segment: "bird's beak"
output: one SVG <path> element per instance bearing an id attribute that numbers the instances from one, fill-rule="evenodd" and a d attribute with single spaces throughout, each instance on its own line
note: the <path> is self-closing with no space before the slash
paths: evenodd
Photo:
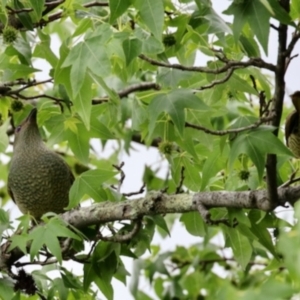
<path id="1" fill-rule="evenodd" d="M 32 123 L 36 123 L 37 117 L 37 109 L 35 108 L 33 108 L 29 114 L 26 120 L 27 122 Z"/>

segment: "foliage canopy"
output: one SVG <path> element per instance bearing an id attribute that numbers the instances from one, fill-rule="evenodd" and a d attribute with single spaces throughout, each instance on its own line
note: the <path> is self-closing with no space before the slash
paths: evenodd
<path id="1" fill-rule="evenodd" d="M 280 299 L 288 299 L 299 294 L 300 280 L 299 223 L 284 219 L 273 209 L 289 201 L 293 203 L 300 197 L 298 187 L 289 187 L 297 180 L 291 151 L 285 146 L 280 125 L 287 115 L 283 108 L 285 89 L 285 75 L 290 64 L 298 63 L 292 53 L 299 40 L 300 1 L 296 0 L 236 0 L 228 2 L 222 15 L 217 8 L 219 1 L 201 0 L 110 0 L 105 2 L 78 0 L 47 1 L 19 0 L 3 0 L 0 5 L 0 27 L 2 38 L 0 49 L 0 152 L 11 158 L 14 127 L 25 118 L 34 105 L 38 108 L 38 123 L 48 145 L 62 154 L 77 176 L 70 192 L 70 210 L 86 199 L 92 198 L 93 208 L 81 208 L 64 214 L 61 218 L 50 213 L 43 218 L 44 223 L 30 228 L 30 216 L 20 216 L 17 234 L 5 208 L 0 209 L 0 230 L 2 234 L 1 259 L 0 297 L 6 299 L 46 299 L 95 299 L 99 289 L 107 299 L 114 299 L 112 277 L 126 284 L 130 277 L 131 291 L 135 299 Z M 154 167 L 146 165 L 143 177 L 144 186 L 126 194 L 121 192 L 124 176 L 135 176 L 122 172 L 122 151 L 133 154 L 135 143 L 156 148 L 169 164 L 166 178 L 159 177 Z M 163 238 L 170 234 L 173 224 L 179 220 L 187 233 L 200 238 L 197 244 L 177 247 L 174 251 L 162 252 L 160 246 L 152 244 L 154 233 L 158 232 Z M 10 200 L 5 188 L 9 166 L 3 158 L 0 165 L 2 207 Z M 103 146 L 115 140 L 111 156 L 105 160 L 93 149 L 93 141 L 100 141 Z M 83 276 L 74 275 L 63 263 L 66 259 L 80 263 Z M 140 273 L 151 283 L 154 295 L 149 295 L 139 287 Z M 264 200 L 269 204 L 264 208 L 251 200 L 261 190 L 267 191 Z M 137 260 L 131 276 L 121 260 L 125 256 Z M 277 46 L 269 47 L 270 30 L 278 36 Z M 144 193 L 145 188 L 150 196 L 134 201 L 129 197 Z M 276 61 L 269 60 L 269 53 L 278 50 Z M 193 192 L 206 198 L 205 202 L 192 198 Z M 225 203 L 220 200 L 231 196 L 239 201 Z M 295 204 L 294 219 L 299 219 L 300 207 Z M 41 266 L 30 273 L 29 265 Z M 48 273 L 55 269 L 58 275 L 53 278 Z M 214 243 L 217 236 L 222 238 L 222 244 Z M 284 197 L 283 189 L 293 196 Z M 288 29 L 294 33 L 289 39 Z"/>

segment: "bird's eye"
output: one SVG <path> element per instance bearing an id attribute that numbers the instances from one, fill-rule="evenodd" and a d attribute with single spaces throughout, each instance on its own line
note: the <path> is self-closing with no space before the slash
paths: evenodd
<path id="1" fill-rule="evenodd" d="M 16 134 L 17 133 L 21 130 L 21 126 L 17 126 L 15 130 Z"/>

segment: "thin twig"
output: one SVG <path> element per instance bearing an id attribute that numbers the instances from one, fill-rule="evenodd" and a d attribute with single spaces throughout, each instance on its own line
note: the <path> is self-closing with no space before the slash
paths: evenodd
<path id="1" fill-rule="evenodd" d="M 134 192 L 126 193 L 122 193 L 123 196 L 128 197 L 135 195 L 137 195 L 142 194 L 145 190 L 146 185 L 144 182 L 142 186 L 138 191 Z"/>
<path id="2" fill-rule="evenodd" d="M 43 19 L 38 22 L 35 24 L 34 25 L 35 27 L 39 27 L 47 25 L 47 24 L 52 22 L 61 18 L 65 15 L 65 11 L 59 11 L 59 12 L 52 14 L 48 16 L 47 20 Z M 102 2 L 92 1 L 94 2 L 87 3 L 82 5 L 82 6 L 87 8 L 100 6 L 104 7 L 109 6 L 109 3 L 107 2 Z"/>
<path id="3" fill-rule="evenodd" d="M 193 128 L 199 130 L 203 131 L 206 133 L 214 135 L 221 136 L 229 134 L 236 134 L 244 131 L 253 129 L 257 128 L 261 125 L 273 119 L 273 116 L 268 116 L 270 117 L 263 117 L 261 118 L 256 122 L 250 125 L 234 129 L 222 130 L 212 130 L 203 126 L 199 125 L 192 124 L 188 122 L 185 122 L 185 127 Z"/>
<path id="4" fill-rule="evenodd" d="M 120 193 L 121 187 L 125 178 L 125 174 L 123 170 L 122 169 L 125 164 L 124 162 L 121 162 L 119 166 L 118 165 L 114 165 L 113 163 L 113 167 L 119 171 L 121 175 L 121 177 L 119 181 L 119 186 L 118 184 L 117 192 Z"/>
<path id="5" fill-rule="evenodd" d="M 185 168 L 183 165 L 181 168 L 181 172 L 180 181 L 177 187 L 176 188 L 175 194 L 178 194 L 182 192 L 182 186 L 185 178 L 184 174 Z"/>
<path id="6" fill-rule="evenodd" d="M 291 40 L 286 49 L 282 54 L 286 57 L 290 57 L 291 54 L 296 44 L 300 38 L 300 33 L 299 31 L 295 31 L 293 35 Z"/>
<path id="7" fill-rule="evenodd" d="M 142 54 L 138 57 L 143 60 L 144 60 L 153 65 L 162 67 L 169 68 L 177 69 L 185 71 L 200 72 L 214 74 L 218 74 L 223 73 L 227 71 L 232 68 L 245 68 L 250 66 L 254 66 L 267 69 L 273 72 L 276 72 L 276 66 L 272 64 L 266 62 L 260 58 L 252 58 L 247 61 L 239 61 L 229 60 L 223 57 L 217 56 L 217 57 L 226 64 L 220 68 L 213 69 L 205 67 L 193 66 L 188 67 L 180 64 L 173 64 L 161 62 L 153 59 Z"/>
<path id="8" fill-rule="evenodd" d="M 133 227 L 131 231 L 125 234 L 119 234 L 109 237 L 105 237 L 100 234 L 100 239 L 104 241 L 115 242 L 121 243 L 129 241 L 138 233 L 141 228 L 142 224 L 142 219 L 137 219 L 135 222 Z"/>
<path id="9" fill-rule="evenodd" d="M 51 257 L 49 260 L 48 258 L 44 261 L 42 261 L 34 260 L 30 262 L 17 262 L 13 265 L 18 268 L 21 267 L 29 265 L 42 265 L 40 266 L 52 264 L 59 262 L 55 258 Z"/>
<path id="10" fill-rule="evenodd" d="M 33 8 L 28 8 L 14 9 L 7 5 L 6 6 L 5 8 L 9 11 L 10 14 L 17 14 L 24 13 L 24 12 L 28 13 L 33 11 Z"/>
<path id="11" fill-rule="evenodd" d="M 125 89 L 117 93 L 120 98 L 122 98 L 126 97 L 130 94 L 138 91 L 142 91 L 154 89 L 155 90 L 160 90 L 161 86 L 156 83 L 152 82 L 143 82 L 141 83 L 132 85 Z M 104 96 L 106 97 L 97 98 L 92 100 L 92 104 L 100 104 L 104 102 L 108 102 L 109 98 L 108 96 Z"/>
<path id="12" fill-rule="evenodd" d="M 286 72 L 288 68 L 288 67 L 293 59 L 299 56 L 299 54 L 296 54 L 288 58 L 287 59 L 285 69 Z"/>
<path id="13" fill-rule="evenodd" d="M 209 84 L 204 86 L 201 86 L 198 90 L 210 89 L 211 88 L 219 84 L 225 83 L 225 82 L 229 80 L 232 75 L 234 71 L 237 67 L 233 68 L 232 68 L 228 70 L 226 76 L 222 79 L 213 81 Z"/>
<path id="14" fill-rule="evenodd" d="M 296 182 L 300 181 L 300 177 L 296 178 L 295 177 L 297 173 L 299 170 L 300 169 L 296 169 L 290 176 L 289 180 L 282 184 L 279 188 L 282 188 L 287 187 Z"/>
<path id="15" fill-rule="evenodd" d="M 41 81 L 37 81 L 35 80 L 24 82 L 26 81 L 19 81 L 4 83 L 3 86 L 7 86 L 22 85 L 26 85 L 20 88 L 15 90 L 11 90 L 11 91 L 7 93 L 7 95 L 11 94 L 15 94 L 20 92 L 30 87 L 39 85 L 47 83 L 53 82 L 53 79 L 52 78 L 45 80 Z"/>
<path id="16" fill-rule="evenodd" d="M 235 219 L 233 220 L 233 224 L 231 224 L 227 218 L 214 220 L 211 219 L 211 215 L 209 211 L 205 205 L 199 201 L 196 202 L 198 203 L 195 203 L 198 210 L 198 211 L 205 222 L 206 223 L 210 225 L 216 225 L 223 224 L 229 227 L 234 227 L 238 225 L 237 220 Z"/>

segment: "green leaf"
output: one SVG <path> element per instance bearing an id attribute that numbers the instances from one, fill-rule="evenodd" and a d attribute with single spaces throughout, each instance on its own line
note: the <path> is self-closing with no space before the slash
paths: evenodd
<path id="1" fill-rule="evenodd" d="M 185 123 L 185 109 L 189 108 L 190 109 L 205 111 L 209 109 L 207 105 L 190 91 L 182 89 L 176 89 L 166 93 L 162 94 L 162 93 L 153 98 L 148 108 L 150 120 L 149 129 L 149 134 L 151 135 L 155 127 L 157 119 L 162 112 L 165 112 L 169 114 L 180 135 L 181 135 L 182 137 Z"/>
<path id="2" fill-rule="evenodd" d="M 32 57 L 32 45 L 27 41 L 23 39 L 19 38 L 17 38 L 17 39 L 13 44 L 8 46 L 5 51 L 5 54 L 8 56 L 13 57 L 16 55 L 17 55 L 21 63 L 22 64 L 28 66 L 32 66 L 32 61 L 31 63 Z"/>
<path id="3" fill-rule="evenodd" d="M 154 221 L 155 225 L 156 225 L 162 229 L 170 236 L 170 234 L 167 224 L 165 220 L 162 216 L 158 215 L 154 216 L 149 217 Z"/>
<path id="4" fill-rule="evenodd" d="M 252 251 L 252 246 L 247 237 L 243 235 L 235 228 L 226 227 L 224 229 L 228 236 L 229 242 L 233 251 L 234 255 L 234 257 L 237 261 L 242 267 L 245 270 L 251 258 L 253 250 Z"/>
<path id="5" fill-rule="evenodd" d="M 115 243 L 114 243 L 102 241 L 100 242 L 99 242 L 95 248 L 94 253 L 93 251 L 92 262 L 95 264 L 106 260 L 109 256 L 112 253 L 120 246 Z"/>
<path id="6" fill-rule="evenodd" d="M 103 140 L 106 140 L 115 139 L 116 137 L 104 123 L 99 120 L 99 115 L 95 114 L 92 113 L 91 120 L 91 126 L 90 124 L 91 129 L 90 133 L 91 137 L 99 138 Z M 93 106 L 92 109 L 94 108 Z"/>
<path id="7" fill-rule="evenodd" d="M 73 238 L 78 240 L 80 239 L 77 235 L 67 228 L 65 224 L 63 224 L 61 219 L 56 218 L 51 218 L 49 222 L 42 226 L 42 225 L 35 227 L 29 234 L 29 238 L 33 240 L 30 249 L 30 254 L 31 260 L 36 256 L 43 245 L 45 245 L 50 251 L 57 259 L 61 264 L 62 260 L 62 256 L 61 249 L 58 237 L 64 237 Z"/>
<path id="8" fill-rule="evenodd" d="M 96 75 L 105 77 L 110 74 L 111 67 L 108 55 L 106 51 L 106 47 L 100 43 L 99 36 L 95 36 L 87 39 L 73 47 L 62 64 L 62 68 L 71 66 L 71 71 L 70 76 L 73 96 L 76 97 L 83 85 L 87 70 L 89 70 Z"/>
<path id="9" fill-rule="evenodd" d="M 42 13 L 44 9 L 44 6 L 45 0 L 38 0 L 40 1 L 33 0 L 29 0 L 31 5 L 34 10 L 36 14 L 36 16 L 38 20 L 42 17 Z"/>
<path id="10" fill-rule="evenodd" d="M 33 30 L 34 29 L 31 18 L 28 12 L 21 12 L 16 15 L 17 17 L 21 22 L 23 26 L 29 30 Z M 21 1 L 17 0 L 14 0 L 14 7 L 19 10 L 21 10 L 25 7 L 24 6 Z"/>
<path id="11" fill-rule="evenodd" d="M 83 279 L 83 289 L 86 293 L 87 292 L 90 285 L 90 284 L 96 280 L 97 276 L 95 272 L 92 264 L 90 263 L 85 263 L 83 269 L 84 274 Z"/>
<path id="12" fill-rule="evenodd" d="M 124 39 L 122 46 L 123 46 L 123 50 L 125 54 L 126 61 L 126 65 L 128 66 L 132 60 L 138 56 L 140 53 L 141 55 L 142 47 L 142 42 L 138 39 L 126 39 L 125 41 Z"/>
<path id="13" fill-rule="evenodd" d="M 24 253 L 26 254 L 27 253 L 26 246 L 27 248 L 27 244 L 31 239 L 28 234 L 21 234 L 19 235 L 13 235 L 10 240 L 11 240 L 11 243 L 9 247 L 8 251 L 10 251 L 17 247 Z"/>
<path id="14" fill-rule="evenodd" d="M 81 199 L 85 194 L 88 195 L 97 201 L 103 201 L 99 194 L 99 190 L 101 189 L 101 184 L 108 180 L 112 178 L 116 175 L 116 172 L 102 169 L 97 169 L 95 170 L 90 170 L 81 174 L 81 175 L 77 177 L 70 190 L 70 202 L 68 208 L 75 207 L 79 203 Z"/>
<path id="15" fill-rule="evenodd" d="M 95 280 L 95 282 L 101 291 L 105 296 L 108 300 L 113 300 L 114 292 L 111 282 L 102 278 L 96 277 Z"/>
<path id="16" fill-rule="evenodd" d="M 6 132 L 7 132 L 8 127 L 10 123 L 10 121 L 8 118 L 0 127 L 0 152 L 3 153 L 4 153 L 8 145 L 9 141 L 8 137 Z"/>
<path id="17" fill-rule="evenodd" d="M 197 297 L 199 294 L 199 282 L 201 282 L 205 281 L 204 274 L 200 272 L 193 272 L 183 277 L 182 283 L 185 290 L 187 290 L 189 297 L 191 297 L 191 299 L 197 299 Z"/>
<path id="18" fill-rule="evenodd" d="M 152 55 L 160 53 L 164 51 L 164 47 L 162 42 L 153 36 L 150 36 L 146 38 L 144 37 L 140 38 L 143 44 L 142 47 L 142 53 L 144 54 L 148 54 Z"/>
<path id="19" fill-rule="evenodd" d="M 275 278 L 270 277 L 261 285 L 260 289 L 261 291 L 261 295 L 267 295 L 268 299 L 292 299 L 294 294 L 294 287 L 286 282 L 282 282 L 275 279 Z"/>
<path id="20" fill-rule="evenodd" d="M 250 229 L 253 234 L 258 238 L 259 243 L 263 246 L 268 250 L 278 259 L 278 255 L 276 251 L 269 231 L 266 225 L 263 221 L 259 223 L 259 212 L 255 211 L 256 210 L 251 210 L 248 216 L 251 223 L 251 227 Z"/>
<path id="21" fill-rule="evenodd" d="M 59 237 L 70 238 L 77 240 L 81 240 L 81 238 L 67 227 L 67 224 L 64 223 L 63 220 L 58 217 L 53 217 L 48 221 L 47 226 L 48 230 L 52 232 L 55 235 Z"/>
<path id="22" fill-rule="evenodd" d="M 268 127 L 260 127 L 260 128 L 243 133 L 240 134 L 233 142 L 229 156 L 229 168 L 232 169 L 234 161 L 239 155 L 243 153 L 248 155 L 255 165 L 257 169 L 259 177 L 261 180 L 264 171 L 265 163 L 264 162 L 267 154 L 274 154 L 281 155 L 292 156 L 290 150 L 271 132 L 272 128 Z"/>
<path id="23" fill-rule="evenodd" d="M 293 25 L 291 18 L 287 11 L 283 8 L 277 0 L 260 0 L 260 1 L 265 7 L 268 10 L 272 17 L 276 19 L 282 23 L 285 24 L 289 25 Z"/>
<path id="24" fill-rule="evenodd" d="M 92 263 L 84 265 L 84 289 L 87 290 L 89 286 L 92 282 L 96 283 L 100 290 L 105 295 L 107 299 L 113 299 L 113 291 L 111 283 L 111 279 L 117 268 L 118 260 L 116 254 L 116 249 L 118 253 L 119 251 L 120 245 L 114 243 L 104 242 L 99 242 L 97 245 L 92 257 Z"/>
<path id="25" fill-rule="evenodd" d="M 206 187 L 208 184 L 210 179 L 218 173 L 223 167 L 225 163 L 225 158 L 221 155 L 220 150 L 219 141 L 218 141 L 212 146 L 214 146 L 213 150 L 209 155 L 205 161 L 202 171 L 202 175 L 201 190 L 203 191 Z"/>
<path id="26" fill-rule="evenodd" d="M 236 42 L 238 40 L 241 32 L 242 32 L 244 25 L 247 21 L 260 43 L 264 50 L 267 55 L 268 51 L 269 26 L 270 15 L 269 12 L 261 2 L 261 0 L 254 0 L 250 1 L 244 1 L 236 2 L 232 3 L 229 7 L 224 13 L 227 14 L 234 14 L 233 31 Z"/>
<path id="27" fill-rule="evenodd" d="M 216 12 L 212 7 L 207 7 L 207 9 L 203 10 L 202 14 L 204 15 L 199 18 L 200 20 L 201 18 L 201 17 L 205 19 L 209 22 L 209 33 L 215 33 L 213 34 L 220 33 L 232 33 L 232 31 L 231 29 L 226 23 Z"/>
<path id="28" fill-rule="evenodd" d="M 74 37 L 79 36 L 86 33 L 90 28 L 92 29 L 94 28 L 92 19 L 90 18 L 85 18 L 81 20 L 78 25 L 72 36 Z"/>
<path id="29" fill-rule="evenodd" d="M 292 0 L 291 3 L 291 15 L 293 20 L 294 20 L 299 17 L 300 13 L 300 2 L 297 0 Z"/>
<path id="30" fill-rule="evenodd" d="M 82 283 L 79 279 L 75 274 L 69 271 L 65 268 L 62 266 L 60 267 L 62 279 L 66 288 L 78 289 L 82 289 Z"/>
<path id="31" fill-rule="evenodd" d="M 139 130 L 140 126 L 145 122 L 147 115 L 147 111 L 145 107 L 141 102 L 136 99 L 133 99 L 132 106 L 132 129 L 135 130 Z"/>
<path id="32" fill-rule="evenodd" d="M 30 248 L 30 259 L 33 260 L 33 259 L 38 253 L 41 248 L 45 242 L 45 234 L 47 230 L 46 230 L 44 226 L 39 226 L 35 228 L 30 232 L 30 238 L 34 240 L 33 241 Z"/>
<path id="33" fill-rule="evenodd" d="M 284 258 L 284 264 L 288 270 L 289 274 L 293 280 L 296 285 L 296 288 L 299 289 L 300 287 L 300 270 L 298 264 L 300 260 L 300 254 L 298 250 L 300 246 L 300 238 L 299 223 L 296 223 L 291 230 L 287 231 L 284 226 L 281 227 L 282 229 L 279 236 L 278 249 L 282 254 Z M 300 212 L 300 203 L 296 201 L 295 210 L 295 215 L 299 220 Z"/>
<path id="34" fill-rule="evenodd" d="M 185 213 L 180 217 L 180 221 L 184 224 L 187 231 L 192 235 L 197 236 L 204 237 L 206 233 L 206 227 L 204 223 L 202 218 L 198 212 L 188 212 L 190 213 Z"/>
<path id="35" fill-rule="evenodd" d="M 125 12 L 131 4 L 131 0 L 109 0 L 110 16 L 110 23 L 113 24 L 113 22 Z"/>
<path id="36" fill-rule="evenodd" d="M 3 55 L 0 58 L 0 68 L 5 71 L 5 80 L 13 80 L 25 77 L 25 78 L 29 77 L 30 74 L 41 71 L 23 64 L 17 64 L 9 63 L 10 59 L 7 56 Z"/>
<path id="37" fill-rule="evenodd" d="M 240 37 L 240 42 L 246 53 L 248 57 L 259 57 L 260 55 L 260 53 L 258 45 L 253 37 L 245 36 L 243 33 Z"/>
<path id="38" fill-rule="evenodd" d="M 89 134 L 86 129 L 82 124 L 78 123 L 73 125 L 77 128 L 76 132 L 71 131 L 73 130 L 67 129 L 66 134 L 69 144 L 70 147 L 72 151 L 75 155 L 82 163 L 87 165 L 88 164 L 89 156 L 89 148 L 90 150 L 89 141 Z"/>
<path id="39" fill-rule="evenodd" d="M 223 12 L 224 14 L 233 15 L 234 15 L 234 20 L 232 25 L 233 33 L 234 37 L 236 41 L 239 39 L 240 34 L 242 31 L 244 26 L 247 21 L 247 17 L 250 5 L 250 1 L 242 1 L 240 2 L 233 2 L 228 8 L 228 9 Z"/>
<path id="40" fill-rule="evenodd" d="M 67 299 L 68 297 L 68 289 L 66 287 L 62 278 L 55 278 L 51 283 L 51 287 L 48 295 L 52 293 L 51 292 L 54 294 L 57 290 L 59 299 Z"/>
<path id="41" fill-rule="evenodd" d="M 58 239 L 56 235 L 58 232 L 53 233 L 52 231 L 48 230 L 45 233 L 46 237 L 45 244 L 53 255 L 54 255 L 60 264 L 62 263 L 62 256 L 60 244 Z"/>
<path id="42" fill-rule="evenodd" d="M 53 52 L 50 46 L 51 40 L 51 36 L 46 34 L 44 34 L 42 30 L 39 30 L 37 31 L 40 41 L 36 46 L 34 49 L 34 51 L 33 56 L 43 58 L 47 60 L 54 69 L 56 67 L 58 62 L 58 58 L 56 56 Z"/>
<path id="43" fill-rule="evenodd" d="M 267 9 L 263 6 L 259 0 L 252 0 L 254 1 L 249 1 L 250 5 L 249 10 L 248 22 L 264 50 L 266 54 L 268 53 L 268 49 L 269 31 L 270 28 L 269 23 L 270 19 L 270 15 Z"/>
<path id="44" fill-rule="evenodd" d="M 164 16 L 164 12 L 163 1 L 161 0 L 135 0 L 134 2 L 134 6 L 138 9 L 140 13 L 141 19 L 144 23 L 158 40 L 161 40 L 162 30 L 163 30 Z"/>
<path id="45" fill-rule="evenodd" d="M 105 81 L 101 76 L 93 76 L 93 74 L 91 74 L 92 77 L 95 83 L 96 83 L 101 87 L 104 89 L 108 96 L 111 102 L 115 105 L 119 105 L 120 101 L 118 94 L 111 88 L 109 87 Z"/>
<path id="46" fill-rule="evenodd" d="M 7 229 L 10 227 L 10 223 L 9 216 L 8 212 L 1 208 L 0 209 L 0 234 L 2 237 L 2 233 Z"/>
<path id="47" fill-rule="evenodd" d="M 0 278 L 0 298 L 3 299 L 13 299 L 14 293 L 14 282 L 11 280 L 6 279 L 8 278 Z"/>
<path id="48" fill-rule="evenodd" d="M 184 176 L 185 176 L 184 184 L 185 186 L 193 191 L 200 191 L 201 183 L 201 179 L 199 171 L 199 168 L 192 159 L 188 159 L 187 157 L 183 157 L 182 159 L 182 163 L 185 168 Z"/>
<path id="49" fill-rule="evenodd" d="M 92 105 L 92 100 L 91 102 L 93 92 L 92 91 L 92 82 L 91 78 L 87 75 L 83 80 L 83 84 L 75 98 L 73 98 L 74 110 L 74 111 L 78 113 L 82 120 L 87 130 L 91 129 L 90 128 L 90 120 Z"/>
<path id="50" fill-rule="evenodd" d="M 157 273 L 163 274 L 167 276 L 169 276 L 169 271 L 168 271 L 164 262 L 171 257 L 171 252 L 166 252 L 164 253 L 159 255 L 155 261 L 147 266 L 147 270 L 149 273 L 148 277 L 149 275 L 150 284 L 153 280 L 154 274 Z"/>
<path id="51" fill-rule="evenodd" d="M 250 83 L 251 82 L 248 82 L 237 75 L 235 74 L 233 74 L 230 79 L 229 81 L 232 86 L 238 86 L 240 92 L 243 92 L 256 95 L 257 93 L 257 92 Z"/>

